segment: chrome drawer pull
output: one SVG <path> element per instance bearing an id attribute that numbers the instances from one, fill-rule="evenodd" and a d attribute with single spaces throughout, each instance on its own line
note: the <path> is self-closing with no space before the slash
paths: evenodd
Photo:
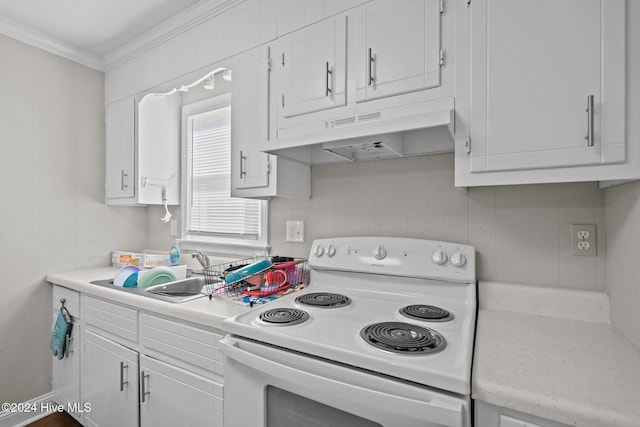
<path id="1" fill-rule="evenodd" d="M 124 369 L 128 369 L 128 365 L 125 365 L 123 360 L 120 363 L 120 391 L 124 391 L 124 388 L 125 384 L 128 384 L 128 381 L 124 381 Z"/>
<path id="2" fill-rule="evenodd" d="M 150 395 L 150 393 L 145 385 L 145 377 L 148 381 L 149 378 L 149 374 L 145 374 L 145 372 L 141 370 L 141 402 L 145 402 L 146 400 L 146 396 Z"/>
<path id="3" fill-rule="evenodd" d="M 332 93 L 332 89 L 330 89 L 330 77 L 332 77 L 332 71 L 329 66 L 329 62 L 326 62 L 326 68 L 325 73 L 326 77 L 325 88 L 325 96 L 330 96 L 328 95 Z"/>
<path id="4" fill-rule="evenodd" d="M 587 134 L 585 138 L 587 141 L 587 147 L 594 147 L 594 95 L 587 95 L 587 106 L 585 111 L 587 112 Z"/>
<path id="5" fill-rule="evenodd" d="M 369 55 L 368 64 L 368 85 L 370 86 L 375 82 L 375 78 L 373 76 L 373 64 L 375 61 L 375 57 L 373 53 L 371 48 L 369 48 L 368 51 L 368 57 Z"/>

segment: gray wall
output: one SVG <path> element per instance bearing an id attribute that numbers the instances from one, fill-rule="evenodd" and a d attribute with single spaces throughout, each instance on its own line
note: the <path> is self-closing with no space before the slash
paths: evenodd
<path id="1" fill-rule="evenodd" d="M 640 270 L 638 266 L 638 257 L 640 253 L 640 181 L 605 190 L 607 262 L 607 290 L 610 296 L 612 324 L 626 337 L 640 347 Z"/>
<path id="2" fill-rule="evenodd" d="M 104 74 L 6 37 L 0 35 L 0 79 L 3 83 L 0 89 L 0 183 L 0 240 L 3 246 L 0 266 L 3 276 L 0 282 L 0 402 L 23 402 L 51 391 L 51 354 L 49 349 L 52 315 L 52 288 L 44 279 L 48 272 L 80 269 L 109 264 L 111 250 L 115 248 L 137 248 L 146 246 L 146 210 L 137 208 L 111 208 L 104 205 Z"/>
<path id="3" fill-rule="evenodd" d="M 453 186 L 453 153 L 408 158 L 316 167 L 312 168 L 312 200 L 304 201 L 277 198 L 270 202 L 270 239 L 274 253 L 307 257 L 313 238 L 349 235 L 392 235 L 451 241 L 475 245 L 478 256 L 478 279 L 594 290 L 605 290 L 605 261 L 603 196 L 596 183 L 531 185 L 471 188 L 466 194 Z M 597 257 L 579 257 L 571 255 L 569 225 L 573 223 L 593 223 L 597 225 L 600 244 Z M 285 220 L 305 220 L 305 243 L 286 243 L 285 238 Z"/>

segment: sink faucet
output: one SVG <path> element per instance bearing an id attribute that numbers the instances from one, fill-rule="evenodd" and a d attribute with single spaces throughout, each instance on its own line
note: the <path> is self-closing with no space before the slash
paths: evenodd
<path id="1" fill-rule="evenodd" d="M 209 267 L 210 265 L 210 261 L 208 257 L 200 251 L 198 250 L 194 250 L 192 254 L 192 258 L 195 258 L 199 262 L 202 267 L 202 268 Z"/>

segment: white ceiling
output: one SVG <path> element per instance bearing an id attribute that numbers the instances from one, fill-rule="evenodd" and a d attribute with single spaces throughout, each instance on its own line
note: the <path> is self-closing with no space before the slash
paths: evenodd
<path id="1" fill-rule="evenodd" d="M 13 26 L 32 33 L 41 38 L 47 38 L 70 49 L 99 58 L 103 57 L 132 39 L 169 18 L 203 0 L 0 0 L 0 18 L 4 27 Z"/>

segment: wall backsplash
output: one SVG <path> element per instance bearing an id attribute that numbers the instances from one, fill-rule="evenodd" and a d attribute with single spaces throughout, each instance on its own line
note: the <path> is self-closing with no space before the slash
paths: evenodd
<path id="1" fill-rule="evenodd" d="M 453 153 L 334 165 L 314 166 L 312 170 L 312 200 L 275 198 L 270 201 L 269 218 L 271 254 L 307 257 L 313 240 L 319 238 L 354 235 L 387 235 L 452 241 L 475 246 L 478 258 L 477 276 L 481 280 L 512 282 L 545 286 L 576 288 L 605 291 L 605 251 L 603 193 L 595 182 L 469 188 L 467 193 L 454 187 Z M 597 225 L 598 257 L 571 256 L 569 224 L 593 223 Z M 169 226 L 159 220 L 165 212 L 162 207 L 150 206 L 148 210 L 149 247 L 159 249 L 170 248 Z M 285 241 L 285 224 L 288 219 L 305 221 L 305 243 L 290 243 Z M 177 206 L 173 208 L 174 218 L 180 218 Z"/>
<path id="2" fill-rule="evenodd" d="M 316 238 L 352 235 L 392 235 L 452 241 L 475 245 L 478 257 L 478 279 L 604 291 L 605 257 L 603 195 L 596 183 L 550 184 L 472 188 L 466 193 L 454 187 L 454 165 L 453 154 L 436 155 L 312 167 L 312 198 L 308 201 L 278 198 L 270 202 L 270 240 L 273 253 L 308 257 L 311 243 Z M 571 224 L 596 223 L 598 232 L 598 257 L 571 256 L 569 226 Z M 305 220 L 305 243 L 289 243 L 285 241 L 285 220 Z"/>

